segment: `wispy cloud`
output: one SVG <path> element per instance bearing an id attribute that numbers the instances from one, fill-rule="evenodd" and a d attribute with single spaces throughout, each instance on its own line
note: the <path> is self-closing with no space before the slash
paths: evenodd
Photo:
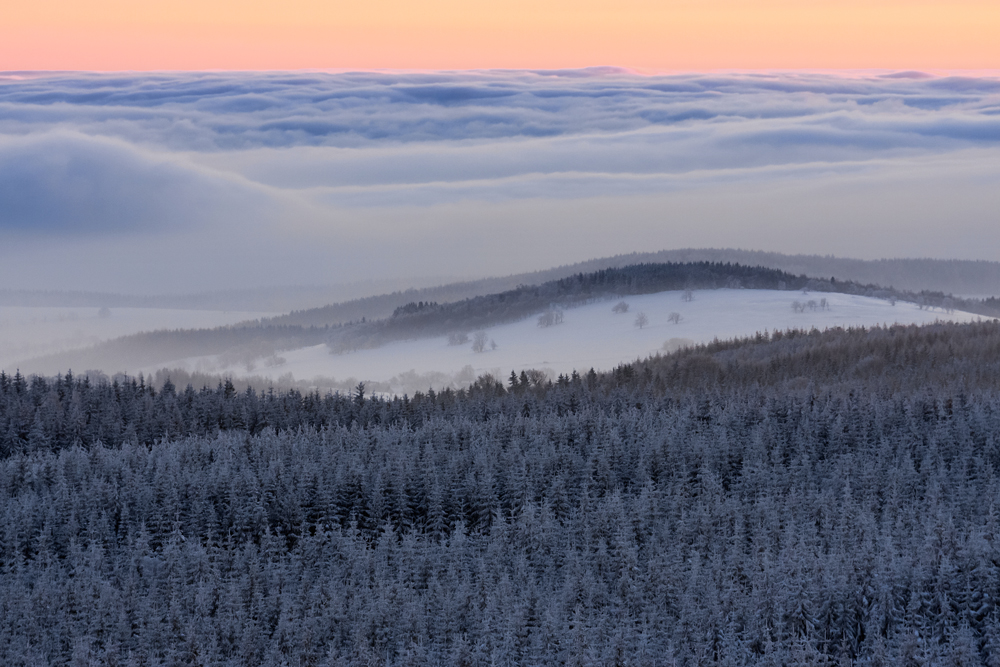
<path id="1" fill-rule="evenodd" d="M 942 77 L 913 72 L 840 75 L 796 73 L 644 77 L 613 69 L 596 70 L 396 73 L 392 72 L 120 75 L 68 74 L 0 77 L 0 233 L 8 238 L 0 280 L 10 281 L 24 263 L 61 253 L 68 265 L 38 280 L 50 288 L 66 284 L 112 288 L 83 262 L 73 267 L 73 248 L 86 236 L 90 253 L 113 252 L 160 261 L 152 238 L 169 238 L 210 287 L 252 283 L 343 280 L 361 273 L 495 272 L 656 245 L 745 245 L 768 249 L 825 252 L 831 247 L 814 219 L 849 228 L 861 220 L 866 234 L 836 251 L 859 256 L 958 253 L 981 257 L 1000 246 L 1000 231 L 975 244 L 941 244 L 941 229 L 957 234 L 981 233 L 1000 185 L 1000 78 Z M 497 226 L 519 230 L 522 250 L 513 260 L 496 251 L 516 252 L 499 232 L 498 245 L 480 244 Z M 173 286 L 154 270 L 145 283 L 121 284 L 120 289 L 171 290 Z M 928 196 L 940 220 L 912 208 L 912 202 Z M 802 214 L 801 201 L 812 201 L 819 211 L 812 221 Z M 845 220 L 826 220 L 824 211 L 839 211 Z"/>

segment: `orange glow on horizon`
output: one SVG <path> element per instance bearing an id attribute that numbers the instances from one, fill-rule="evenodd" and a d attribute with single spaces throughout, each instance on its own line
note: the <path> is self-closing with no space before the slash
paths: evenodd
<path id="1" fill-rule="evenodd" d="M 594 0 L 506 1 L 432 0 L 428 1 L 374 0 L 365 3 L 315 0 L 185 0 L 136 2 L 132 0 L 39 0 L 5 8 L 0 26 L 0 71 L 35 70 L 164 70 L 557 68 L 614 65 L 649 71 L 740 69 L 1000 69 L 1000 2 L 977 0 L 938 1 L 870 0 Z"/>

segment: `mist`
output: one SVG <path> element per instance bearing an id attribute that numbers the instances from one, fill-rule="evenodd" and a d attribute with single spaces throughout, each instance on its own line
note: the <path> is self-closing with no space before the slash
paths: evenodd
<path id="1" fill-rule="evenodd" d="M 445 275 L 459 277 L 503 275 L 637 250 L 689 247 L 735 247 L 868 258 L 911 256 L 1000 260 L 1000 80 L 984 77 L 898 78 L 877 73 L 639 76 L 618 69 L 565 72 L 64 74 L 0 76 L 0 284 L 6 287 L 163 294 L 284 285 L 313 285 Z"/>

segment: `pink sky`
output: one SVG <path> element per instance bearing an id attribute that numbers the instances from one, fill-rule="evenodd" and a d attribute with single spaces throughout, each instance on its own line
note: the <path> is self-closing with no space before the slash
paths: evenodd
<path id="1" fill-rule="evenodd" d="M 155 70 L 344 68 L 461 69 L 484 68 L 551 68 L 614 65 L 649 71 L 732 69 L 871 68 L 906 69 L 1000 69 L 1000 2 L 920 0 L 575 0 L 480 2 L 465 0 L 370 0 L 363 3 L 340 0 L 151 0 L 40 0 L 9 5 L 0 24 L 0 70 Z"/>

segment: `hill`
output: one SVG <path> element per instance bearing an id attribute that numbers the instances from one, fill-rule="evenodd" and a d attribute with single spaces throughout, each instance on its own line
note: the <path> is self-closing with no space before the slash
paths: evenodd
<path id="1" fill-rule="evenodd" d="M 336 353 L 379 347 L 395 341 L 443 336 L 452 333 L 461 336 L 476 330 L 524 319 L 552 309 L 570 308 L 596 300 L 682 289 L 711 290 L 726 288 L 783 290 L 790 294 L 803 289 L 826 293 L 838 293 L 890 300 L 901 299 L 943 312 L 957 309 L 989 316 L 1000 312 L 994 303 L 949 298 L 941 293 L 912 294 L 833 279 L 814 279 L 756 266 L 700 262 L 692 263 L 640 264 L 579 274 L 531 286 L 522 285 L 510 290 L 447 303 L 413 302 L 396 307 L 391 316 L 378 320 L 362 320 L 339 325 L 306 326 L 287 324 L 287 318 L 265 319 L 233 326 L 199 330 L 150 332 L 116 339 L 89 348 L 35 359 L 23 366 L 36 372 L 55 373 L 70 368 L 103 370 L 107 372 L 153 370 L 178 360 L 209 356 L 222 357 L 230 367 L 256 368 L 279 365 L 284 352 L 326 343 Z M 874 324 L 885 320 L 855 322 L 859 324 Z"/>
<path id="2" fill-rule="evenodd" d="M 971 321 L 979 316 L 881 299 L 837 293 L 722 288 L 713 290 L 671 291 L 594 300 L 563 310 L 546 311 L 540 315 L 469 331 L 469 335 L 448 334 L 391 341 L 379 346 L 334 353 L 326 344 L 283 351 L 268 365 L 261 363 L 249 367 L 241 361 L 222 356 L 189 358 L 168 365 L 143 368 L 144 372 L 181 377 L 175 370 L 210 372 L 258 384 L 273 382 L 349 390 L 362 380 L 373 390 L 398 393 L 466 386 L 483 372 L 506 376 L 511 371 L 534 369 L 551 377 L 594 368 L 601 371 L 656 353 L 733 337 L 751 336 L 755 333 L 801 329 L 932 323 L 938 320 Z M 640 329 L 635 321 L 641 312 L 646 321 Z"/>
<path id="3" fill-rule="evenodd" d="M 795 277 L 832 278 L 841 282 L 888 287 L 902 293 L 927 293 L 979 297 L 1000 296 L 1000 262 L 927 259 L 895 259 L 865 260 L 814 255 L 795 255 L 734 249 L 680 249 L 643 253 L 633 253 L 591 260 L 541 271 L 462 282 L 360 298 L 320 307 L 298 310 L 270 320 L 275 323 L 309 326 L 335 325 L 362 319 L 379 319 L 389 317 L 396 308 L 412 302 L 452 302 L 516 289 L 524 285 L 537 285 L 578 275 L 642 264 L 680 264 L 703 263 L 767 268 L 789 274 Z"/>

